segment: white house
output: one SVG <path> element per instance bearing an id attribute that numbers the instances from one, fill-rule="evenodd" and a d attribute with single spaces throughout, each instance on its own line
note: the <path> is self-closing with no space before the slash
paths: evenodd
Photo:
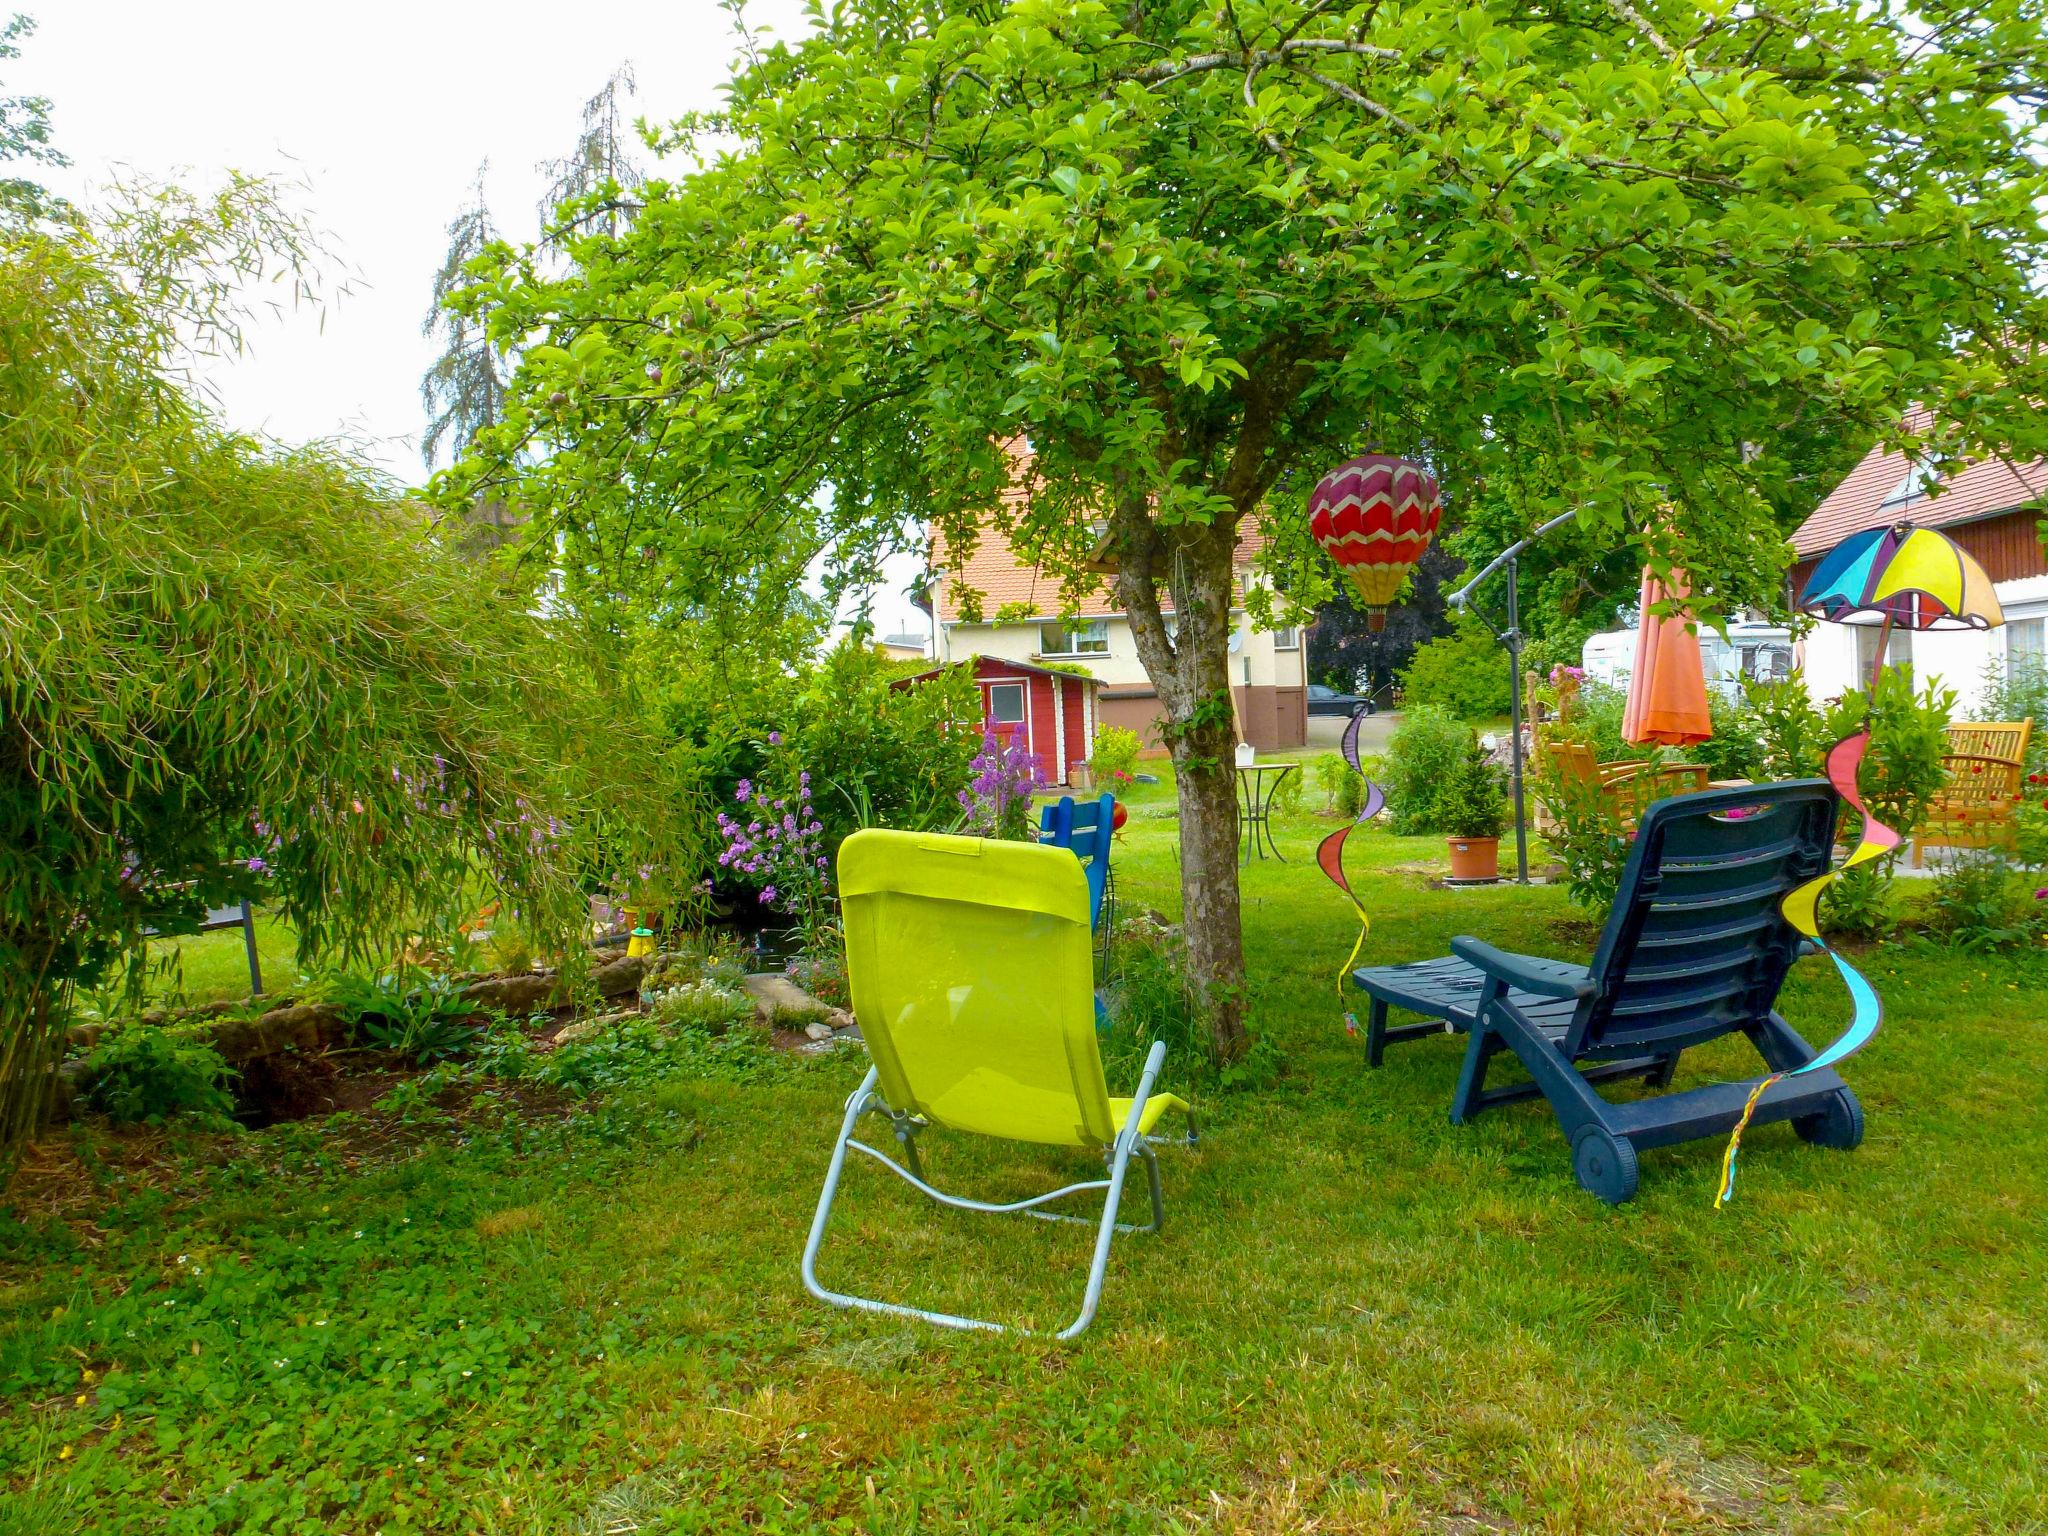
<path id="1" fill-rule="evenodd" d="M 1128 618 L 1118 609 L 1107 583 L 1081 601 L 1071 629 L 1062 622 L 1060 584 L 1020 558 L 999 530 L 985 527 L 973 553 L 955 563 L 942 544 L 934 550 L 935 576 L 932 591 L 935 659 L 942 663 L 981 657 L 1028 664 L 1080 665 L 1099 682 L 1099 722 L 1137 731 L 1149 753 L 1161 749 L 1155 722 L 1162 712 L 1156 692 L 1140 660 Z M 1302 630 L 1291 625 L 1265 631 L 1254 627 L 1240 600 L 1246 584 L 1256 580 L 1250 564 L 1257 545 L 1248 539 L 1239 543 L 1238 603 L 1231 643 L 1233 689 L 1244 739 L 1263 751 L 1306 744 L 1306 658 Z M 962 593 L 979 592 L 980 621 L 962 616 Z"/>
<path id="2" fill-rule="evenodd" d="M 1911 663 L 1919 680 L 1937 679 L 1957 693 L 1959 710 L 1968 712 L 1981 696 L 1988 669 L 2009 670 L 2015 660 L 2048 655 L 2048 557 L 2044 557 L 2038 527 L 2048 492 L 2048 463 L 1974 463 L 1941 483 L 1899 453 L 1881 447 L 1873 450 L 1793 533 L 1796 563 L 1790 576 L 1796 596 L 1820 556 L 1854 533 L 1903 521 L 1940 530 L 1985 567 L 2004 610 L 2006 623 L 1996 631 L 1893 631 L 1887 660 Z M 1830 699 L 1868 678 L 1878 642 L 1877 628 L 1821 623 L 1804 640 L 1804 677 L 1815 699 Z"/>

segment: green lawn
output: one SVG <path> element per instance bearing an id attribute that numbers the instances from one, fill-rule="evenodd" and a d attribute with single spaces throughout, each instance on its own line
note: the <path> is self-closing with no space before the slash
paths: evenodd
<path id="1" fill-rule="evenodd" d="M 245 936 L 238 928 L 149 942 L 145 996 L 149 1002 L 202 1004 L 220 1001 L 240 1001 L 250 996 L 250 977 Z M 281 920 L 258 911 L 255 922 L 259 962 L 266 996 L 293 992 L 306 980 L 298 962 L 296 933 Z M 87 1014 L 125 1012 L 119 980 L 99 994 L 85 1000 Z"/>
<path id="2" fill-rule="evenodd" d="M 1772 1125 L 1747 1139 L 1737 1200 L 1713 1209 L 1718 1142 L 1646 1154 L 1639 1199 L 1610 1210 L 1576 1190 L 1562 1139 L 1539 1103 L 1447 1124 L 1457 1045 L 1431 1039 L 1396 1050 L 1376 1074 L 1343 1029 L 1330 978 L 1353 937 L 1345 906 L 1308 861 L 1326 823 L 1301 815 L 1281 826 L 1290 861 L 1247 871 L 1244 912 L 1258 1023 L 1286 1050 L 1287 1074 L 1269 1090 L 1203 1098 L 1205 1145 L 1167 1158 L 1168 1230 L 1119 1244 L 1098 1323 L 1076 1346 L 962 1335 L 826 1310 L 801 1291 L 796 1265 L 841 1102 L 864 1068 L 856 1059 L 787 1064 L 599 1100 L 572 1118 L 372 1119 L 150 1146 L 92 1141 L 93 1186 L 34 1170 L 16 1184 L 0 1274 L 0 1456 L 14 1493 L 0 1531 L 342 1531 L 1357 1532 L 2028 1531 L 2048 1509 L 2048 1237 L 2048 963 L 1893 948 L 1863 958 L 1890 1006 L 1887 1032 L 1847 1069 L 1869 1116 L 1861 1150 L 1827 1153 Z M 866 1166 L 850 1170 L 823 1271 L 832 1282 L 942 1307 L 1057 1324 L 1075 1305 L 1089 1238 L 1082 1230 L 940 1212 Z M 1553 954 L 1585 950 L 1558 891 L 1433 889 L 1442 844 L 1370 831 L 1352 839 L 1377 960 L 1433 955 L 1458 931 Z M 1117 864 L 1124 903 L 1174 909 L 1175 846 L 1166 785 L 1141 789 Z M 979 1191 L 1022 1193 L 1087 1161 L 931 1136 L 927 1168 Z M 1830 1036 L 1846 1001 L 1822 964 L 1808 964 L 1784 1004 L 1810 1037 Z M 1749 1072 L 1733 1048 L 1702 1053 L 1699 1074 Z"/>

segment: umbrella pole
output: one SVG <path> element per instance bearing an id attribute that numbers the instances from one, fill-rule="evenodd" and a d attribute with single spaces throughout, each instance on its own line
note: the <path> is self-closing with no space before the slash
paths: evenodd
<path id="1" fill-rule="evenodd" d="M 1894 622 L 1893 616 L 1887 607 L 1881 625 L 1879 639 L 1872 665 L 1870 687 L 1874 693 L 1885 663 L 1889 638 Z"/>

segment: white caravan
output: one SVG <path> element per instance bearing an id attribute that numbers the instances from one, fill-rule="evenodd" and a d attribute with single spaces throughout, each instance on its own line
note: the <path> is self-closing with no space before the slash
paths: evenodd
<path id="1" fill-rule="evenodd" d="M 1791 678 L 1793 667 L 1793 646 L 1789 629 L 1753 622 L 1730 625 L 1725 639 L 1711 628 L 1702 628 L 1699 635 L 1704 671 L 1709 684 L 1726 697 L 1737 697 L 1744 680 L 1779 681 Z M 1588 680 L 1626 688 L 1635 659 L 1637 632 L 1633 629 L 1596 634 L 1588 638 L 1582 650 L 1582 666 Z"/>

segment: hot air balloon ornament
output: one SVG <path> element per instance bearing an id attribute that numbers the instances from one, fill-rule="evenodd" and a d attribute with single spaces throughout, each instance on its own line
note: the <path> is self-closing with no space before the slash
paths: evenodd
<path id="1" fill-rule="evenodd" d="M 1384 628 L 1386 607 L 1395 600 L 1413 564 L 1427 548 L 1442 518 L 1442 500 L 1436 480 L 1423 466 L 1391 455 L 1367 454 L 1352 459 L 1327 474 L 1315 487 L 1309 501 L 1310 529 L 1317 542 L 1351 581 L 1366 609 L 1369 630 Z"/>

